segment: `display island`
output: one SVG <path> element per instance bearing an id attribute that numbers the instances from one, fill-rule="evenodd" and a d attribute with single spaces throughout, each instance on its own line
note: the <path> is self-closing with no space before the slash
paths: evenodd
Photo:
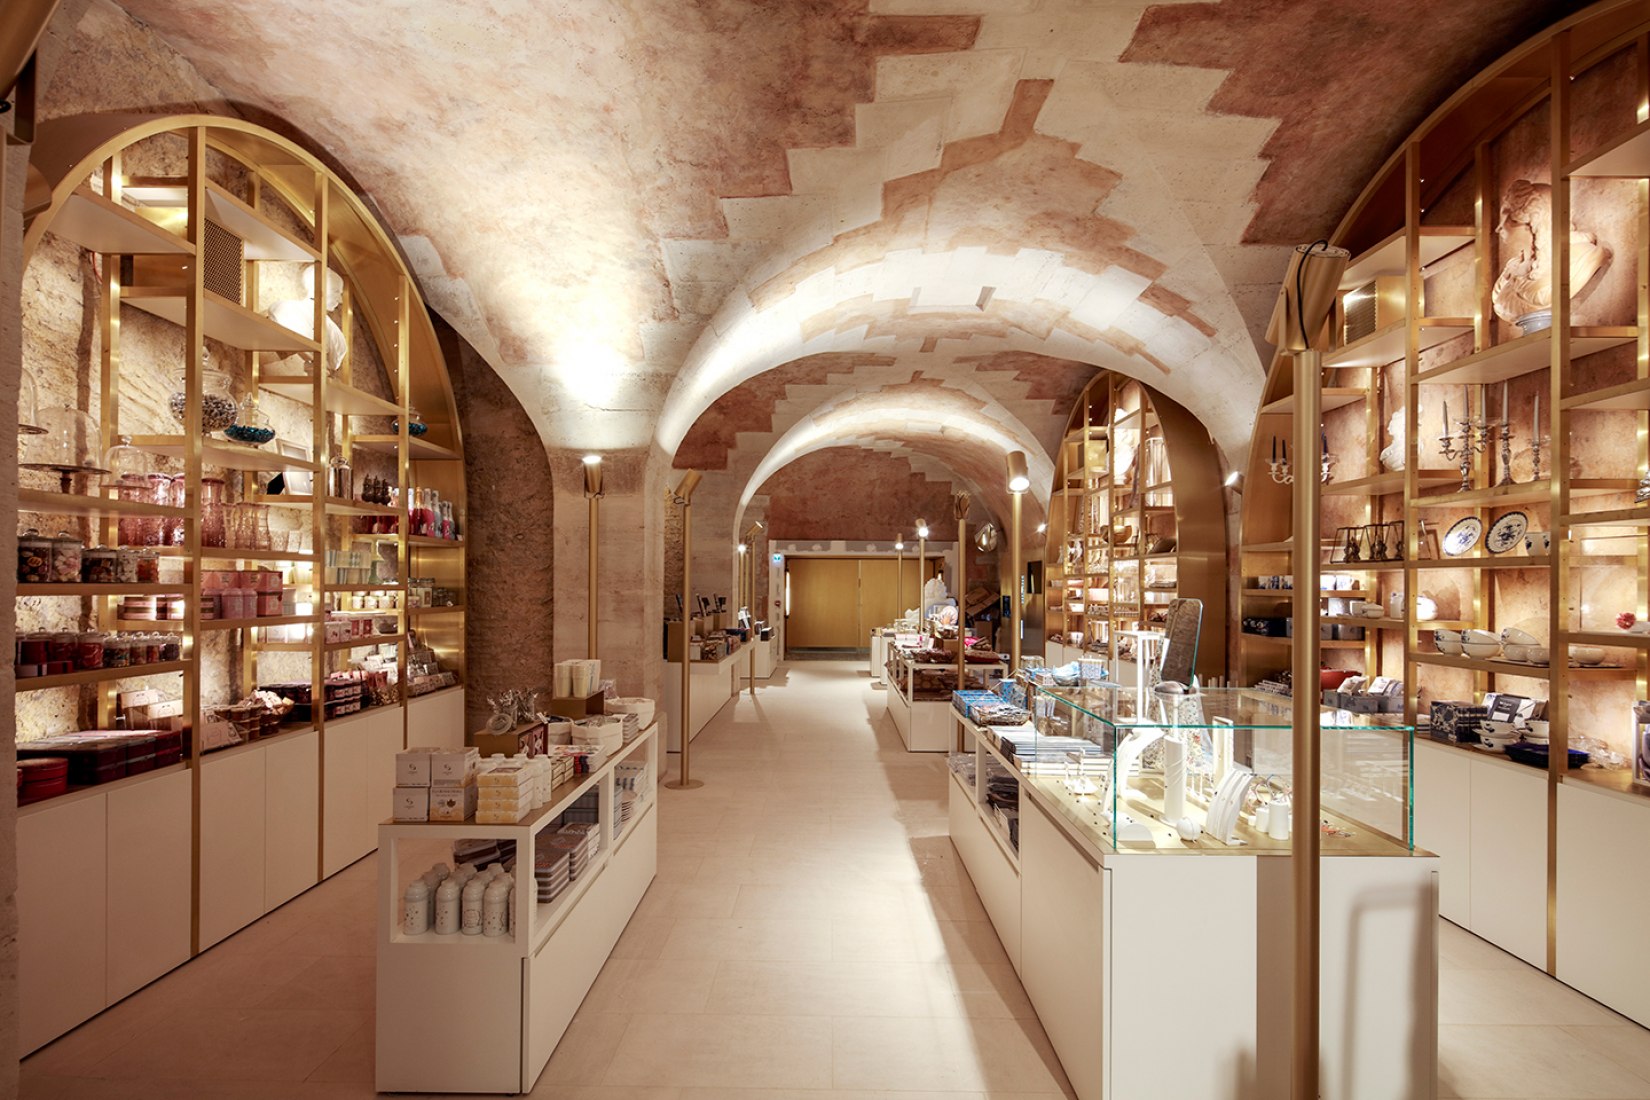
<path id="1" fill-rule="evenodd" d="M 950 714 L 966 749 L 951 756 L 950 832 L 962 861 L 1080 1100 L 1165 1096 L 1224 1098 L 1287 1095 L 1290 1040 L 1290 829 L 1290 702 L 1239 689 L 1176 697 L 1167 710 L 1149 695 L 1099 682 L 1066 687 L 1023 682 L 1006 687 L 1007 707 L 983 707 L 961 696 Z M 1437 860 L 1410 840 L 1412 730 L 1381 717 L 1330 711 L 1323 720 L 1322 1020 L 1323 1097 L 1436 1096 L 1437 958 Z M 1017 705 L 1032 718 L 1012 725 L 988 724 Z"/>

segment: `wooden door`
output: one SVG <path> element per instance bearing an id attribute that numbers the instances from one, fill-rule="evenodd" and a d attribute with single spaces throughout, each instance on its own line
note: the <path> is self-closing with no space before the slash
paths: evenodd
<path id="1" fill-rule="evenodd" d="M 863 647 L 867 643 L 859 627 L 859 560 L 850 558 L 792 558 L 788 563 L 791 588 L 791 610 L 787 625 L 787 647 L 795 649 L 815 648 L 852 649 Z"/>
<path id="2" fill-rule="evenodd" d="M 870 630 L 893 623 L 904 609 L 918 607 L 919 598 L 918 563 L 913 556 L 904 559 L 903 563 L 890 558 L 860 558 L 861 595 L 860 614 L 861 636 L 868 635 Z"/>

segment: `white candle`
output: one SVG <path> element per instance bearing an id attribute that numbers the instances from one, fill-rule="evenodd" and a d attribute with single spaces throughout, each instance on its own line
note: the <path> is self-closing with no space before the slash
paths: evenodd
<path id="1" fill-rule="evenodd" d="M 1532 414 L 1532 442 L 1539 438 L 1539 427 L 1540 401 L 1539 392 L 1536 393 Z"/>
<path id="2" fill-rule="evenodd" d="M 1504 380 L 1503 387 L 1503 424 L 1510 423 L 1509 386 L 1509 382 Z"/>
<path id="3" fill-rule="evenodd" d="M 1444 400 L 1441 417 L 1442 425 L 1441 436 L 1446 438 L 1449 434 L 1449 424 L 1447 400 Z"/>

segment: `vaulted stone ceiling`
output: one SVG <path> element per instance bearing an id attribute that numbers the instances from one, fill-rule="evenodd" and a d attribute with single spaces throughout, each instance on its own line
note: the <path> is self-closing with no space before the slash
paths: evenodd
<path id="1" fill-rule="evenodd" d="M 225 0 L 123 0 L 216 84 L 252 111 L 306 134 L 365 187 L 402 240 L 433 306 L 481 352 L 518 396 L 549 446 L 703 451 L 749 481 L 785 455 L 852 439 L 888 449 L 920 437 L 973 475 L 994 483 L 995 467 L 951 437 L 990 426 L 1000 440 L 1050 445 L 1086 372 L 1107 366 L 1146 380 L 1198 413 L 1229 454 L 1248 438 L 1263 372 L 1257 343 L 1289 245 L 1325 234 L 1396 141 L 1469 74 L 1573 6 L 1553 0 L 1249 0 L 1161 5 L 1083 0 L 520 0 L 438 5 L 338 0 L 229 5 Z M 948 436 L 920 430 L 936 400 L 963 417 Z"/>

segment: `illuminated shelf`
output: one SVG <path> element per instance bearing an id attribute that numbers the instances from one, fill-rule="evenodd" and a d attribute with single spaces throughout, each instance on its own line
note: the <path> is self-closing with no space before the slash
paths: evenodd
<path id="1" fill-rule="evenodd" d="M 1322 486 L 1321 496 L 1355 496 L 1359 495 L 1378 496 L 1404 492 L 1406 471 L 1398 470 L 1348 481 L 1332 481 Z M 1418 485 L 1445 484 L 1459 481 L 1459 472 L 1454 470 L 1432 469 L 1417 470 Z"/>
<path id="2" fill-rule="evenodd" d="M 408 435 L 409 457 L 415 461 L 460 461 L 460 456 L 451 449 L 427 440 L 423 437 Z M 355 448 L 379 453 L 398 454 L 399 437 L 394 435 L 358 435 L 351 440 Z"/>
<path id="3" fill-rule="evenodd" d="M 205 218 L 229 230 L 243 242 L 243 254 L 246 259 L 312 263 L 321 257 L 315 248 L 265 216 L 214 181 L 208 180 L 205 186 Z M 187 187 L 182 183 L 151 183 L 125 186 L 123 196 L 151 208 L 176 212 L 180 221 L 188 201 Z"/>
<path id="4" fill-rule="evenodd" d="M 195 252 L 189 241 L 120 204 L 92 191 L 88 186 L 80 186 L 72 192 L 50 226 L 53 233 L 95 253 L 130 255 L 191 255 Z"/>
<path id="5" fill-rule="evenodd" d="M 1321 410 L 1326 412 L 1346 406 L 1365 399 L 1367 395 L 1366 389 L 1351 387 L 1326 387 L 1321 390 Z M 1291 394 L 1262 406 L 1259 415 L 1293 415 L 1295 408 L 1295 395 Z"/>
<path id="6" fill-rule="evenodd" d="M 1594 631 L 1572 631 L 1564 636 L 1569 643 L 1628 648 L 1650 648 L 1650 635 L 1642 634 L 1631 634 L 1621 631 L 1606 632 Z"/>
<path id="7" fill-rule="evenodd" d="M 1548 368 L 1551 362 L 1553 332 L 1546 330 L 1521 337 L 1457 359 L 1416 376 L 1417 384 L 1484 384 L 1502 381 Z M 1571 360 L 1632 342 L 1637 336 L 1636 327 L 1594 329 L 1573 328 L 1570 343 Z"/>
<path id="8" fill-rule="evenodd" d="M 128 583 L 96 584 L 80 582 L 53 582 L 49 583 L 20 583 L 16 585 L 16 596 L 111 596 L 127 594 L 153 594 L 182 595 L 190 588 L 185 582 L 155 583 Z"/>
<path id="9" fill-rule="evenodd" d="M 1527 665 L 1504 660 L 1458 657 L 1435 653 L 1413 653 L 1410 659 L 1419 664 L 1495 674 L 1545 680 L 1550 678 L 1552 670 L 1550 666 Z M 1571 679 L 1618 679 L 1635 677 L 1636 672 L 1633 667 L 1605 667 L 1572 665 L 1566 670 Z"/>
<path id="10" fill-rule="evenodd" d="M 319 464 L 306 460 L 286 457 L 279 454 L 272 443 L 269 450 L 207 437 L 200 440 L 203 463 L 208 466 L 263 472 L 319 472 Z M 173 435 L 140 435 L 132 437 L 132 445 L 150 454 L 177 459 L 186 457 L 186 437 Z"/>
<path id="11" fill-rule="evenodd" d="M 1400 321 L 1384 327 L 1352 343 L 1326 353 L 1322 359 L 1324 368 L 1345 369 L 1383 366 L 1405 358 L 1408 322 Z M 1474 327 L 1471 318 L 1422 318 L 1418 341 L 1418 351 L 1425 351 L 1464 334 L 1471 333 Z"/>
<path id="12" fill-rule="evenodd" d="M 330 652 L 361 648 L 367 648 L 384 644 L 404 642 L 406 636 L 403 632 L 389 635 L 372 635 L 340 642 L 333 642 L 325 643 L 323 648 Z"/>
<path id="13" fill-rule="evenodd" d="M 380 416 L 397 417 L 401 415 L 401 409 L 395 402 L 366 392 L 344 382 L 328 379 L 326 383 L 325 408 L 330 413 L 351 416 Z M 312 405 L 314 400 L 314 379 L 307 373 L 283 373 L 261 375 L 259 382 L 260 387 L 306 405 Z"/>
<path id="14" fill-rule="evenodd" d="M 185 518 L 185 509 L 141 502 L 21 488 L 18 493 L 18 511 L 38 514 L 59 514 L 63 515 Z"/>
<path id="15" fill-rule="evenodd" d="M 1291 646 L 1299 639 L 1292 637 L 1276 637 L 1245 632 L 1241 632 L 1241 637 L 1247 640 L 1267 644 L 1273 644 Z M 1320 639 L 1319 644 L 1320 649 L 1361 649 L 1367 644 L 1363 641 L 1355 641 Z"/>
<path id="16" fill-rule="evenodd" d="M 1569 176 L 1620 178 L 1644 178 L 1650 175 L 1650 120 L 1641 122 L 1568 165 L 1566 171 Z"/>
<path id="17" fill-rule="evenodd" d="M 225 630 L 294 625 L 315 624 L 321 622 L 321 617 L 315 613 L 308 615 L 239 619 L 231 620 L 218 619 L 214 620 L 203 620 L 200 625 L 201 631 Z"/>
<path id="18" fill-rule="evenodd" d="M 1563 411 L 1592 411 L 1643 410 L 1650 409 L 1650 377 L 1571 396 L 1562 400 L 1560 406 Z"/>
<path id="19" fill-rule="evenodd" d="M 408 536 L 407 541 L 409 545 L 416 548 L 445 549 L 449 548 L 462 549 L 464 545 L 463 539 L 444 539 L 425 536 Z"/>
<path id="20" fill-rule="evenodd" d="M 1530 483 L 1524 483 L 1429 496 L 1418 497 L 1413 501 L 1414 507 L 1468 507 L 1476 505 L 1546 504 L 1550 500 L 1551 483 L 1547 480 Z M 1571 479 L 1570 490 L 1572 498 L 1604 495 L 1633 491 L 1637 482 L 1630 479 Z"/>
<path id="21" fill-rule="evenodd" d="M 50 676 L 20 678 L 16 680 L 16 692 L 22 692 L 84 685 L 123 679 L 160 675 L 183 671 L 189 667 L 189 662 L 174 661 L 116 668 L 97 669 Z"/>
<path id="22" fill-rule="evenodd" d="M 461 614 L 466 610 L 464 605 L 451 606 L 416 608 L 409 609 L 411 614 L 415 618 L 437 615 L 452 614 Z"/>
<path id="23" fill-rule="evenodd" d="M 1574 513 L 1562 516 L 1559 521 L 1559 526 L 1586 527 L 1650 527 L 1650 508 L 1639 506 L 1634 508 L 1586 513 Z"/>
<path id="24" fill-rule="evenodd" d="M 1320 618 L 1322 623 L 1340 625 L 1358 625 L 1377 630 L 1402 630 L 1407 628 L 1407 621 L 1402 619 L 1383 618 L 1371 618 L 1360 616 L 1339 616 L 1325 615 Z M 1464 620 L 1426 620 L 1417 622 L 1417 627 L 1423 630 L 1439 629 L 1459 629 L 1470 627 L 1470 623 Z"/>
<path id="25" fill-rule="evenodd" d="M 1406 275 L 1408 270 L 1404 230 L 1400 229 L 1353 258 L 1341 277 L 1340 288 L 1343 292 L 1356 289 L 1381 276 Z M 1419 241 L 1420 248 L 1419 265 L 1423 269 L 1450 253 L 1473 244 L 1476 235 L 1471 227 L 1421 226 Z"/>
<path id="26" fill-rule="evenodd" d="M 319 350 L 317 343 L 290 330 L 269 318 L 210 291 L 203 294 L 203 329 L 207 337 L 245 351 L 302 352 Z M 181 287 L 153 286 L 121 287 L 120 301 L 180 326 L 185 324 L 188 295 Z"/>

